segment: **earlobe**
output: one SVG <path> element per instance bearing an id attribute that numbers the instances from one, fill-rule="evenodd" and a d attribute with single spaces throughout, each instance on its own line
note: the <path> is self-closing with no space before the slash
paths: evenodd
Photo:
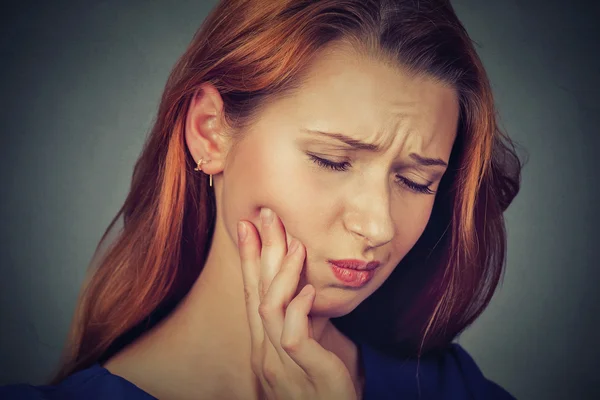
<path id="1" fill-rule="evenodd" d="M 223 106 L 222 99 L 217 89 L 209 83 L 205 83 L 198 88 L 190 102 L 185 123 L 185 140 L 189 151 L 196 163 L 201 159 L 210 161 L 202 165 L 202 170 L 206 173 L 211 175 L 220 173 L 224 168 L 224 164 L 229 146 L 229 138 L 225 135 L 223 123 L 221 123 Z"/>

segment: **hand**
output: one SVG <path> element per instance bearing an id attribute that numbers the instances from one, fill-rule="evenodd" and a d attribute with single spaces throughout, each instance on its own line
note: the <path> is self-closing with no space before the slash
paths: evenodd
<path id="1" fill-rule="evenodd" d="M 247 312 L 251 335 L 251 363 L 253 371 L 260 381 L 266 399 L 292 399 L 355 400 L 357 396 L 349 371 L 341 360 L 333 353 L 323 348 L 312 336 L 312 325 L 309 315 L 315 296 L 314 286 L 307 285 L 295 296 L 305 258 L 305 248 L 297 239 L 292 238 L 288 249 L 285 229 L 279 218 L 272 212 L 272 222 L 265 224 L 263 208 L 260 234 L 252 222 L 246 221 L 238 223 L 238 244 L 243 275 Z"/>

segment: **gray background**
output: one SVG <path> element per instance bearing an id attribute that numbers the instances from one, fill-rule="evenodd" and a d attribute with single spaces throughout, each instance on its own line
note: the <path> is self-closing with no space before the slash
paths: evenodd
<path id="1" fill-rule="evenodd" d="M 136 1 L 40 2 L 15 2 L 0 12 L 0 174 L 1 178 L 0 245 L 0 384 L 27 381 L 39 385 L 56 364 L 65 338 L 85 269 L 101 235 L 127 194 L 132 169 L 150 127 L 167 75 L 215 1 L 180 1 L 176 3 L 165 1 Z M 600 398 L 600 368 L 598 344 L 599 296 L 596 287 L 600 266 L 591 250 L 598 242 L 597 189 L 597 170 L 595 152 L 599 150 L 599 59 L 594 41 L 600 38 L 598 5 L 568 1 L 498 1 L 456 0 L 455 9 L 476 42 L 493 84 L 503 127 L 530 155 L 523 173 L 522 190 L 506 214 L 508 230 L 508 268 L 502 285 L 485 314 L 458 339 L 489 377 L 522 399 L 555 399 Z"/>

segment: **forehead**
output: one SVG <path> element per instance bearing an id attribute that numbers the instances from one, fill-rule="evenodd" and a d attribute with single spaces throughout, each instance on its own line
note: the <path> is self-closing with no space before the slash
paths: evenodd
<path id="1" fill-rule="evenodd" d="M 282 104 L 286 116 L 294 118 L 302 127 L 327 131 L 341 132 L 363 140 L 390 146 L 394 140 L 417 141 L 416 148 L 440 147 L 439 152 L 448 154 L 455 137 L 459 108 L 455 89 L 424 75 L 413 75 L 400 68 L 360 55 L 350 47 L 337 46 L 328 49 L 315 58 L 304 82 L 297 93 Z"/>

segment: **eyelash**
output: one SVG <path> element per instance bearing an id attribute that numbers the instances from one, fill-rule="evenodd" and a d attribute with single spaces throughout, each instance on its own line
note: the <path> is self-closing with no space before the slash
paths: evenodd
<path id="1" fill-rule="evenodd" d="M 320 166 L 326 168 L 337 171 L 346 171 L 348 168 L 350 163 L 348 162 L 337 163 L 309 154 L 310 159 L 315 163 Z M 428 194 L 434 194 L 435 192 L 431 191 L 428 185 L 420 185 L 403 177 L 399 177 L 399 179 L 403 184 L 407 186 L 412 190 L 419 193 Z"/>

